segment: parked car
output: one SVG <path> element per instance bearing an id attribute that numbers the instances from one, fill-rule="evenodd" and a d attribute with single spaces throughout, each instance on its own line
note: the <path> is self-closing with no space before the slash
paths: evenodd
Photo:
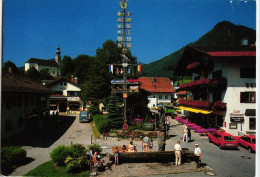
<path id="1" fill-rule="evenodd" d="M 90 122 L 90 116 L 88 112 L 86 111 L 81 111 L 79 115 L 79 121 L 80 123 L 85 122 Z"/>
<path id="2" fill-rule="evenodd" d="M 129 83 L 138 83 L 138 79 L 134 79 L 130 78 L 126 81 Z"/>
<path id="3" fill-rule="evenodd" d="M 208 134 L 208 138 L 210 143 L 212 143 L 212 142 L 217 145 L 218 145 L 220 149 L 227 148 L 237 148 L 238 146 L 238 144 L 234 137 L 230 134 L 225 132 L 215 132 L 212 134 Z"/>
<path id="4" fill-rule="evenodd" d="M 237 139 L 238 144 L 246 148 L 246 150 L 247 148 L 250 153 L 251 151 L 251 153 L 256 151 L 256 135 L 245 135 L 243 136 L 235 136 L 236 141 Z"/>
<path id="5" fill-rule="evenodd" d="M 120 79 L 114 79 L 110 82 L 113 83 L 124 83 L 124 80 Z"/>

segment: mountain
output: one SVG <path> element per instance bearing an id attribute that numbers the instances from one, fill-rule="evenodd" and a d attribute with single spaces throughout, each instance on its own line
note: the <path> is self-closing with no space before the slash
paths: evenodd
<path id="1" fill-rule="evenodd" d="M 225 45 L 237 46 L 241 44 L 241 39 L 247 38 L 248 40 L 248 45 L 255 44 L 256 40 L 256 31 L 250 28 L 240 25 L 236 25 L 227 21 L 223 21 L 215 25 L 213 29 L 194 42 L 187 45 L 200 45 L 205 46 L 210 45 L 214 46 Z M 181 57 L 186 46 L 185 46 L 180 49 L 163 58 L 148 64 L 144 64 L 142 67 L 142 75 L 150 77 L 154 76 L 159 77 L 168 77 L 172 78 L 175 68 Z"/>

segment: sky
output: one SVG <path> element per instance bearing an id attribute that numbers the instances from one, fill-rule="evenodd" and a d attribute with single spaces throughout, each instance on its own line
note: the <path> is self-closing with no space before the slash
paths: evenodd
<path id="1" fill-rule="evenodd" d="M 107 40 L 117 41 L 117 12 L 122 10 L 119 4 L 120 0 L 3 0 L 3 63 L 9 60 L 16 64 L 17 67 L 23 66 L 26 61 L 31 58 L 48 59 L 54 58 L 56 54 L 57 46 L 60 45 L 61 56 L 67 55 L 74 58 L 81 54 L 86 54 L 94 57 L 98 48 Z M 238 25 L 243 25 L 256 30 L 256 0 L 128 0 L 126 11 L 130 11 L 132 20 L 131 24 L 132 28 L 132 45 L 131 52 L 140 62 L 149 63 L 162 58 L 170 54 L 188 44 L 197 40 L 213 28 L 218 23 L 225 20 Z"/>

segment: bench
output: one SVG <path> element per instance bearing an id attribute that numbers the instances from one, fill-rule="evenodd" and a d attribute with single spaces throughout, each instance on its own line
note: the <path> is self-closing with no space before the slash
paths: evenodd
<path id="1" fill-rule="evenodd" d="M 175 152 L 173 151 L 158 151 L 154 152 L 131 152 L 133 153 L 125 152 L 120 152 L 119 155 L 119 163 L 145 163 L 150 162 L 148 163 L 155 162 L 175 162 Z M 194 159 L 194 155 L 193 151 L 188 150 L 183 148 L 184 155 L 183 153 L 182 156 L 182 163 L 188 162 L 189 163 L 193 161 Z M 110 155 L 109 157 L 110 161 L 114 161 L 114 155 Z"/>

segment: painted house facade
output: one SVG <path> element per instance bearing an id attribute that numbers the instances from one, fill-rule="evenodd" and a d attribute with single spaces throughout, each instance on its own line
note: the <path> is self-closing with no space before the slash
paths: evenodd
<path id="1" fill-rule="evenodd" d="M 147 107 L 151 109 L 156 107 L 157 105 L 162 104 L 170 104 L 171 102 L 172 93 L 176 92 L 175 91 L 168 77 L 140 77 L 139 80 L 140 84 L 140 89 L 146 90 L 146 91 L 150 92 L 150 95 L 148 97 L 149 102 L 147 106 Z"/>
<path id="2" fill-rule="evenodd" d="M 180 85 L 179 90 L 189 90 L 192 94 L 187 99 L 180 100 L 179 103 L 185 112 L 185 114 L 198 123 L 206 128 L 210 126 L 224 129 L 226 131 L 234 135 L 252 134 L 256 134 L 256 51 L 254 46 L 240 46 L 236 47 L 220 46 L 187 46 L 179 63 L 175 72 L 175 75 L 190 75 L 192 80 L 190 83 Z M 191 112 L 189 108 L 195 108 Z"/>
<path id="3" fill-rule="evenodd" d="M 8 71 L 2 71 L 2 102 L 1 129 L 2 139 L 7 139 L 24 132 L 25 130 L 30 128 L 29 125 L 32 121 L 40 123 L 40 119 L 42 119 L 49 114 L 49 105 L 51 90 L 34 81 L 23 75 L 18 73 L 12 73 L 11 69 Z"/>
<path id="4" fill-rule="evenodd" d="M 83 103 L 79 97 L 79 96 L 81 89 L 79 85 L 78 86 L 78 81 L 77 77 L 76 77 L 71 76 L 71 80 L 64 78 L 59 78 L 48 84 L 47 83 L 47 87 L 53 91 L 55 93 L 50 96 L 50 113 L 52 114 L 57 112 L 78 113 L 83 106 Z"/>
<path id="5" fill-rule="evenodd" d="M 27 61 L 25 63 L 25 72 L 32 67 L 39 71 L 43 69 L 48 69 L 50 74 L 51 75 L 56 77 L 60 75 L 61 71 L 60 69 L 61 57 L 60 47 L 58 45 L 57 49 L 55 59 L 45 59 L 31 58 Z"/>

